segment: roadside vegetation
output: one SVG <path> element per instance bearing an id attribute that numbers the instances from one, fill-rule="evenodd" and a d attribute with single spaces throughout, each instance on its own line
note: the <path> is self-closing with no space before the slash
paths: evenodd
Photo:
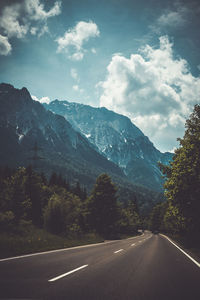
<path id="1" fill-rule="evenodd" d="M 176 149 L 172 162 L 167 166 L 159 164 L 165 178 L 165 197 L 166 201 L 156 204 L 148 218 L 144 218 L 139 215 L 136 198 L 131 198 L 124 202 L 120 201 L 117 191 L 117 187 L 107 174 L 100 174 L 89 196 L 86 190 L 78 181 L 75 185 L 70 185 L 63 176 L 53 173 L 48 180 L 44 174 L 36 173 L 31 166 L 19 168 L 15 170 L 5 167 L 0 169 L 0 256 L 5 257 L 39 251 L 43 251 L 103 241 L 105 239 L 114 239 L 137 234 L 139 228 L 148 228 L 154 232 L 164 232 L 181 243 L 187 248 L 193 249 L 196 253 L 200 253 L 200 148 L 200 105 L 196 105 L 192 114 L 186 122 L 186 130 L 183 138 L 179 139 L 180 147 Z"/>
<path id="2" fill-rule="evenodd" d="M 85 188 L 80 186 L 79 182 L 72 186 L 60 175 L 53 173 L 49 180 L 43 174 L 39 174 L 34 171 L 30 165 L 26 168 L 20 168 L 13 170 L 7 167 L 0 169 L 0 256 L 4 257 L 34 252 L 99 242 L 107 239 L 120 238 L 127 235 L 135 235 L 140 225 L 140 220 L 135 199 L 130 199 L 126 204 L 122 204 L 119 200 L 117 194 L 117 188 L 110 178 L 107 174 L 102 174 L 97 178 L 96 183 L 90 195 L 88 196 Z"/>
<path id="3" fill-rule="evenodd" d="M 175 153 L 172 161 L 169 166 L 160 165 L 166 180 L 164 185 L 165 191 L 166 202 L 158 204 L 152 210 L 149 221 L 149 228 L 153 231 L 159 231 L 168 233 L 172 237 L 173 237 L 180 242 L 187 248 L 192 249 L 200 256 L 200 105 L 195 105 L 194 110 L 190 117 L 186 122 L 186 130 L 183 138 L 178 139 L 180 144 L 179 148 L 175 150 Z"/>

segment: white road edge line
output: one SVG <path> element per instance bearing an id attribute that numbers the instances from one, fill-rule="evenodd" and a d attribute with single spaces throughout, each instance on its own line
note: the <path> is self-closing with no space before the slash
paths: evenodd
<path id="1" fill-rule="evenodd" d="M 138 238 L 144 235 L 144 232 L 142 235 L 139 235 L 132 237 L 126 239 L 130 240 L 128 239 L 133 239 Z"/>
<path id="2" fill-rule="evenodd" d="M 125 249 L 122 249 L 118 250 L 114 252 L 115 254 L 124 250 Z"/>
<path id="3" fill-rule="evenodd" d="M 18 256 L 5 258 L 1 259 L 0 258 L 0 262 L 12 260 L 24 258 L 40 255 L 48 254 L 52 253 L 56 253 L 59 252 L 72 250 L 77 249 L 85 248 L 90 247 L 103 245 L 111 243 L 113 243 L 113 241 L 109 241 L 105 242 L 102 242 L 94 244 L 90 244 L 78 246 L 65 248 L 53 250 L 51 250 L 43 252 L 32 253 Z"/>
<path id="4" fill-rule="evenodd" d="M 200 263 L 199 263 L 193 258 L 178 246 L 169 238 L 166 236 L 162 234 L 159 234 L 164 237 L 177 248 L 184 254 L 195 264 L 200 268 Z"/>
<path id="5" fill-rule="evenodd" d="M 53 282 L 64 277 L 69 275 L 77 271 L 87 267 L 89 265 L 84 265 L 80 267 L 79 267 L 68 272 L 58 276 L 47 281 L 49 282 Z"/>

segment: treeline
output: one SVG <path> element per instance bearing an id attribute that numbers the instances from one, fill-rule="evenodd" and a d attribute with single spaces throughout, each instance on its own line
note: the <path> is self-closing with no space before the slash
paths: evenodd
<path id="1" fill-rule="evenodd" d="M 195 105 L 194 110 L 190 117 L 186 122 L 186 129 L 183 139 L 179 138 L 180 146 L 175 152 L 173 160 L 169 166 L 160 165 L 161 168 L 166 179 L 164 187 L 165 191 L 166 202 L 158 204 L 153 208 L 150 218 L 150 229 L 155 230 L 163 231 L 182 238 L 189 246 L 195 245 L 200 247 L 200 166 L 200 105 Z"/>
<path id="2" fill-rule="evenodd" d="M 93 232 L 98 234 L 105 238 L 110 237 L 116 237 L 120 234 L 134 234 L 140 225 L 140 220 L 135 199 L 130 199 L 127 204 L 120 203 L 117 194 L 117 189 L 111 179 L 107 174 L 103 174 L 98 177 L 95 185 L 90 195 L 88 196 L 85 188 L 80 186 L 79 181 L 74 185 L 70 185 L 62 176 L 55 173 L 52 174 L 49 180 L 43 174 L 39 174 L 34 171 L 30 165 L 26 168 L 19 168 L 15 170 L 7 168 L 0 168 L 0 231 L 17 233 L 22 229 L 33 225 L 39 228 L 44 228 L 49 232 L 67 237 L 78 236 L 82 234 Z"/>

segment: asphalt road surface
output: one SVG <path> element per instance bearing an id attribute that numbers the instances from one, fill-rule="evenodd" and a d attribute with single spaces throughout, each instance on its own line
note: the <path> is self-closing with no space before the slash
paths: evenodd
<path id="1" fill-rule="evenodd" d="M 146 231 L 143 235 L 129 239 L 110 241 L 100 244 L 64 249 L 66 250 L 53 251 L 40 254 L 24 256 L 16 258 L 4 260 L 0 260 L 0 299 L 42 299 L 46 300 L 53 299 L 67 299 L 71 300 L 75 299 L 92 300 L 98 299 L 107 300 L 117 299 L 128 300 L 196 300 L 200 300 L 200 265 L 197 261 L 193 261 L 165 237 L 160 235 L 154 235 Z"/>

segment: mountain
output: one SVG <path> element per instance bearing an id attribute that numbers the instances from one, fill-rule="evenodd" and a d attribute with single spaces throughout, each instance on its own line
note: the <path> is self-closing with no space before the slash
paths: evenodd
<path id="1" fill-rule="evenodd" d="M 113 162 L 120 167 L 131 182 L 143 185 L 151 189 L 158 191 L 162 191 L 163 180 L 162 175 L 158 166 L 158 160 L 162 163 L 167 164 L 172 158 L 172 154 L 168 152 L 166 153 L 162 153 L 154 147 L 153 143 L 142 132 L 142 131 L 133 124 L 130 119 L 122 115 L 118 114 L 103 107 L 101 108 L 95 108 L 90 106 L 72 102 L 55 100 L 48 104 L 44 104 L 45 108 L 57 114 L 64 116 L 72 125 L 74 129 L 78 131 L 92 143 L 101 154 L 105 156 L 108 160 Z"/>
<path id="2" fill-rule="evenodd" d="M 7 84 L 0 84 L 0 137 L 1 141 L 0 154 L 0 164 L 7 164 L 11 166 L 27 165 L 33 163 L 40 170 L 44 170 L 49 174 L 53 171 L 58 171 L 65 174 L 69 181 L 79 179 L 84 184 L 93 183 L 95 178 L 102 172 L 107 172 L 116 176 L 125 176 L 118 166 L 108 160 L 97 152 L 89 141 L 79 133 L 73 129 L 71 125 L 65 118 L 61 116 L 46 110 L 40 103 L 33 100 L 26 88 L 16 89 L 11 85 Z"/>
<path id="3" fill-rule="evenodd" d="M 47 110 L 38 102 L 32 100 L 30 94 L 26 88 L 18 89 L 9 84 L 2 83 L 0 86 L 0 139 L 1 143 L 0 152 L 0 166 L 7 166 L 13 167 L 26 166 L 30 164 L 39 172 L 44 172 L 48 177 L 53 172 L 61 173 L 72 185 L 78 181 L 87 188 L 89 193 L 94 184 L 98 175 L 105 172 L 109 174 L 118 187 L 119 201 L 126 202 L 132 199 L 137 202 L 141 212 L 148 212 L 155 203 L 160 200 L 160 194 L 141 186 L 131 183 L 121 169 L 116 164 L 112 162 L 95 150 L 96 146 L 90 143 L 86 137 L 75 130 L 69 122 L 62 116 Z"/>

